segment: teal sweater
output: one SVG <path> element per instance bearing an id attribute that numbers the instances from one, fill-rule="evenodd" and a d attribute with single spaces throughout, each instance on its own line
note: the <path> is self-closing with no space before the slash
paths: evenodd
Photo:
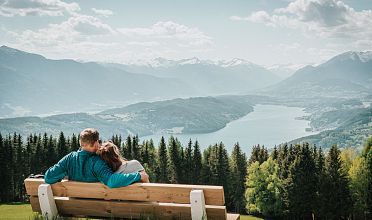
<path id="1" fill-rule="evenodd" d="M 94 153 L 83 150 L 78 150 L 80 151 L 70 153 L 64 157 L 56 164 L 48 169 L 45 174 L 45 183 L 52 184 L 61 181 L 67 175 L 69 180 L 84 182 L 101 182 L 106 185 L 110 188 L 122 187 L 131 184 L 140 180 L 141 177 L 139 172 L 134 173 L 124 174 L 118 173 L 114 173 L 109 167 L 99 156 Z"/>

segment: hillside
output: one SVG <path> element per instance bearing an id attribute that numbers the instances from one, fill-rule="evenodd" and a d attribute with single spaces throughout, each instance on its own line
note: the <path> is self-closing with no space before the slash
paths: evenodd
<path id="1" fill-rule="evenodd" d="M 265 93 L 276 96 L 280 96 L 290 98 L 310 98 L 315 97 L 319 98 L 330 97 L 358 98 L 366 96 L 372 92 L 372 52 L 347 52 L 334 57 L 328 61 L 318 66 L 307 66 L 295 72 L 292 76 L 273 86 L 266 89 Z"/>
<path id="2" fill-rule="evenodd" d="M 47 59 L 39 55 L 28 53 L 7 47 L 3 46 L 0 49 L 0 75 L 1 79 L 0 86 L 0 97 L 2 101 L 0 108 L 0 116 L 5 117 L 42 114 L 56 112 L 90 111 L 104 108 L 108 106 L 114 106 L 146 100 L 163 99 L 169 98 L 182 97 L 194 94 L 182 83 L 172 80 L 141 74 L 134 74 L 121 70 L 105 67 L 96 63 L 82 63 L 71 60 L 53 60 Z"/>
<path id="3" fill-rule="evenodd" d="M 336 144 L 340 147 L 361 147 L 368 137 L 372 136 L 372 106 L 365 108 L 341 109 L 326 112 L 317 117 L 311 119 L 311 123 L 312 127 L 319 129 L 332 129 L 330 130 L 324 130 L 318 134 L 305 137 L 301 138 L 291 141 L 290 143 L 307 142 L 321 146 L 325 148 L 328 148 L 335 144 Z"/>
<path id="4" fill-rule="evenodd" d="M 214 97 L 206 97 L 204 98 L 176 99 L 149 103 L 150 102 L 144 102 L 127 106 L 122 108 L 109 109 L 96 114 L 79 113 L 69 114 L 62 114 L 45 117 L 23 117 L 4 119 L 0 119 L 0 131 L 5 134 L 16 132 L 25 135 L 32 133 L 42 133 L 47 132 L 51 134 L 57 134 L 61 131 L 69 134 L 73 133 L 77 133 L 87 127 L 97 127 L 105 138 L 113 134 L 119 134 L 126 135 L 134 133 L 143 136 L 160 132 L 171 133 L 206 133 L 218 130 L 222 128 L 229 122 L 244 116 L 253 110 L 252 106 L 249 102 L 242 98 L 224 97 L 212 98 Z"/>

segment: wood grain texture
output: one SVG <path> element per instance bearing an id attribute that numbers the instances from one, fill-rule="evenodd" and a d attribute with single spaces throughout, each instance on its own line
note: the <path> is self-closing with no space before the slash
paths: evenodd
<path id="1" fill-rule="evenodd" d="M 187 220 L 191 219 L 191 209 L 190 204 L 159 203 L 155 202 L 118 201 L 109 201 L 93 199 L 76 199 L 64 197 L 55 197 L 55 199 L 59 214 L 64 216 L 107 217 L 130 218 L 134 218 L 134 219 L 146 216 L 153 216 L 162 219 L 174 219 Z M 227 219 L 226 206 L 219 206 L 207 205 L 206 208 L 208 219 L 215 220 L 223 220 Z M 30 200 L 33 211 L 40 212 L 38 197 L 31 195 Z"/>
<path id="2" fill-rule="evenodd" d="M 231 213 L 227 213 L 227 220 L 240 220 L 240 214 Z"/>
<path id="3" fill-rule="evenodd" d="M 61 197 L 82 198 L 86 198 L 110 200 L 141 201 L 167 203 L 171 203 L 190 204 L 190 191 L 194 189 L 201 189 L 204 193 L 206 205 L 211 205 L 222 206 L 225 204 L 223 186 L 194 185 L 172 184 L 146 183 L 137 183 L 124 187 L 111 189 L 100 183 L 89 183 L 69 181 L 63 181 L 58 183 L 52 184 L 53 195 Z M 37 191 L 40 184 L 44 183 L 44 179 L 33 179 L 29 178 L 24 181 L 28 195 L 33 196 L 37 196 Z"/>

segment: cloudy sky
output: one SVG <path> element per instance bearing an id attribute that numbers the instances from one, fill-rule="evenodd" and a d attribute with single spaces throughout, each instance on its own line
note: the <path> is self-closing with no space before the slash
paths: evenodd
<path id="1" fill-rule="evenodd" d="M 169 59 L 178 59 L 194 57 L 214 60 L 242 58 L 258 64 L 268 66 L 276 64 L 298 64 L 319 63 L 343 52 L 351 50 L 359 51 L 372 50 L 372 0 L 264 0 L 220 1 L 214 0 L 160 1 L 94 0 L 77 1 L 59 0 L 0 0 L 0 44 L 31 52 L 39 53 L 49 58 L 58 59 L 69 58 L 87 61 L 129 63 L 161 57 Z"/>

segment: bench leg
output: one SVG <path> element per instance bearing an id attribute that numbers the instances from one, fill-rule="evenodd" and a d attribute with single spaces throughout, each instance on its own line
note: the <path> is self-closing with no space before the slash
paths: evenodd
<path id="1" fill-rule="evenodd" d="M 39 202 L 42 214 L 47 220 L 52 220 L 56 218 L 58 214 L 58 212 L 53 195 L 53 193 L 50 185 L 48 184 L 40 184 L 38 188 L 38 192 Z"/>
<path id="2" fill-rule="evenodd" d="M 204 197 L 203 190 L 192 190 L 190 193 L 191 212 L 192 220 L 207 220 L 207 218 L 205 206 L 205 201 Z"/>

